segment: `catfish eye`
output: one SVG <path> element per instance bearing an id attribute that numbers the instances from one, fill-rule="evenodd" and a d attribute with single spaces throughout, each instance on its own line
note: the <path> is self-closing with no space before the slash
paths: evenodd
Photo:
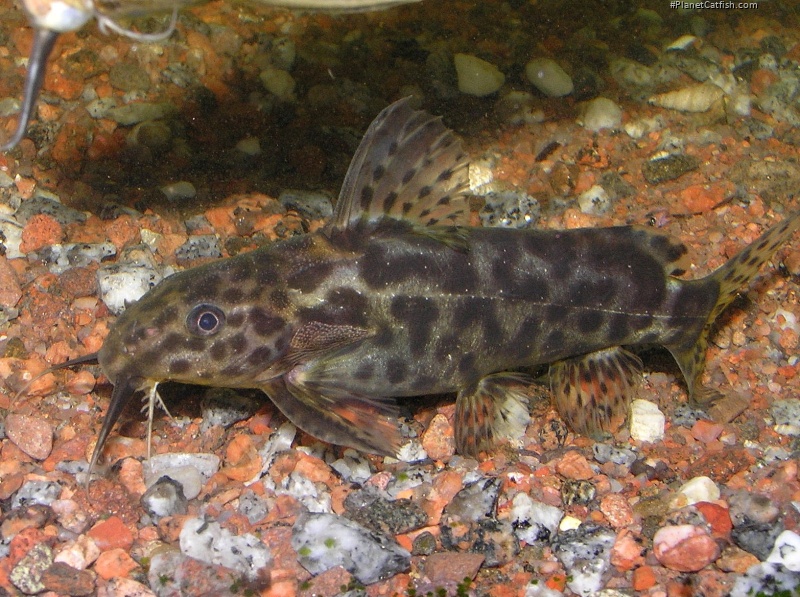
<path id="1" fill-rule="evenodd" d="M 187 316 L 186 325 L 190 332 L 200 335 L 213 335 L 220 331 L 225 322 L 225 315 L 223 311 L 214 305 L 206 304 L 199 304 L 193 308 Z"/>

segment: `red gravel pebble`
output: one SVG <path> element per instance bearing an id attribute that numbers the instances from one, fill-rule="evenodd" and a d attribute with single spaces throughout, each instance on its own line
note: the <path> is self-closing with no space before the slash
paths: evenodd
<path id="1" fill-rule="evenodd" d="M 703 528 L 690 525 L 674 525 L 663 527 L 658 530 L 653 539 L 653 551 L 657 559 L 668 568 L 684 572 L 694 572 L 700 570 L 715 560 L 719 555 L 719 547 L 716 542 Z"/>
<path id="2" fill-rule="evenodd" d="M 132 533 L 128 527 L 118 516 L 112 516 L 100 522 L 99 522 L 88 531 L 88 536 L 93 539 L 99 548 L 103 551 L 119 548 L 129 550 L 133 543 L 134 538 Z"/>
<path id="3" fill-rule="evenodd" d="M 38 214 L 31 217 L 26 224 L 22 232 L 22 241 L 20 245 L 20 252 L 27 253 L 37 251 L 44 247 L 59 243 L 63 240 L 64 232 L 60 223 L 54 218 L 46 214 Z"/>
<path id="4" fill-rule="evenodd" d="M 48 457 L 53 447 L 53 428 L 48 422 L 38 417 L 14 414 L 9 414 L 5 420 L 7 436 L 18 448 L 31 457 L 37 460 L 43 460 Z"/>
<path id="5" fill-rule="evenodd" d="M 596 474 L 585 457 L 579 452 L 573 450 L 566 453 L 555 465 L 555 470 L 561 475 L 568 479 L 579 480 L 589 480 Z"/>
<path id="6" fill-rule="evenodd" d="M 139 564 L 122 548 L 117 548 L 101 553 L 95 562 L 93 568 L 97 575 L 104 579 L 108 580 L 119 577 L 125 577 L 133 571 L 139 568 Z"/>
<path id="7" fill-rule="evenodd" d="M 468 553 L 447 552 L 432 554 L 426 559 L 424 573 L 433 584 L 460 583 L 466 578 L 473 579 L 477 573 L 485 558 L 482 554 Z"/>
<path id="8" fill-rule="evenodd" d="M 22 296 L 22 292 L 14 270 L 10 265 L 5 257 L 0 256 L 0 306 L 6 308 L 14 307 L 19 301 Z"/>
<path id="9" fill-rule="evenodd" d="M 454 430 L 447 417 L 440 413 L 434 416 L 427 428 L 422 435 L 421 440 L 422 445 L 429 457 L 435 460 L 446 460 L 453 456 L 455 452 Z"/>

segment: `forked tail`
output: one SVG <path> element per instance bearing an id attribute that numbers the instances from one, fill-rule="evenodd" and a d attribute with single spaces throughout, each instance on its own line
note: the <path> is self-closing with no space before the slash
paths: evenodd
<path id="1" fill-rule="evenodd" d="M 800 228 L 800 210 L 790 214 L 785 220 L 769 229 L 759 238 L 741 251 L 724 265 L 701 281 L 711 288 L 718 287 L 718 297 L 696 342 L 690 345 L 667 346 L 678 363 L 685 377 L 691 399 L 697 402 L 708 402 L 718 396 L 718 392 L 700 387 L 699 379 L 704 367 L 710 332 L 715 320 L 736 297 L 739 290 L 754 279 L 762 265 L 770 259 L 778 248 L 791 237 L 794 231 Z"/>

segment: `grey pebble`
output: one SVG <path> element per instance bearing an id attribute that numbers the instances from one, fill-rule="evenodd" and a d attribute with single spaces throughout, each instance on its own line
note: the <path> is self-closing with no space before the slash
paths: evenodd
<path id="1" fill-rule="evenodd" d="M 480 220 L 483 226 L 488 227 L 527 228 L 532 226 L 540 218 L 541 208 L 537 199 L 520 191 L 509 190 L 492 192 L 484 196 L 485 204 L 479 213 Z"/>
<path id="2" fill-rule="evenodd" d="M 250 533 L 235 535 L 216 522 L 198 517 L 186 520 L 180 534 L 180 547 L 183 554 L 207 563 L 224 566 L 237 571 L 251 580 L 258 579 L 272 560 L 269 548 L 257 537 Z"/>
<path id="3" fill-rule="evenodd" d="M 428 517 L 419 505 L 407 499 L 390 500 L 380 495 L 375 490 L 363 489 L 351 492 L 346 498 L 344 504 L 347 517 L 372 530 L 392 535 L 404 533 L 420 528 L 426 524 Z"/>
<path id="4" fill-rule="evenodd" d="M 258 402 L 234 390 L 226 388 L 212 388 L 207 390 L 201 402 L 202 416 L 201 433 L 206 433 L 212 427 L 217 425 L 224 428 L 228 428 L 238 422 L 250 418 L 259 408 Z"/>
<path id="5" fill-rule="evenodd" d="M 186 201 L 193 198 L 197 195 L 197 191 L 194 185 L 188 181 L 178 181 L 161 186 L 160 190 L 167 200 L 173 202 L 177 202 Z"/>
<path id="6" fill-rule="evenodd" d="M 729 514 L 734 526 L 739 526 L 754 522 L 757 523 L 770 524 L 775 522 L 778 518 L 780 514 L 779 510 L 772 502 L 768 496 L 756 493 L 752 493 L 746 490 L 735 492 L 729 499 Z"/>
<path id="7" fill-rule="evenodd" d="M 49 505 L 61 496 L 62 486 L 55 481 L 28 481 L 15 493 L 12 502 L 12 509 L 27 506 L 34 504 L 43 505 Z"/>
<path id="8" fill-rule="evenodd" d="M 800 435 L 800 400 L 796 399 L 775 400 L 770 407 L 770 411 L 774 420 L 776 431 L 784 435 Z"/>
<path id="9" fill-rule="evenodd" d="M 118 315 L 124 311 L 126 305 L 136 301 L 160 282 L 162 278 L 161 274 L 148 266 L 122 263 L 117 263 L 102 266 L 98 269 L 97 276 L 101 299 L 113 314 Z"/>
<path id="10" fill-rule="evenodd" d="M 162 517 L 186 514 L 188 510 L 188 500 L 184 494 L 182 484 L 175 480 L 167 476 L 163 476 L 142 495 L 140 502 L 144 510 L 151 516 L 157 519 Z"/>
<path id="11" fill-rule="evenodd" d="M 98 263 L 116 254 L 116 246 L 110 242 L 102 243 L 72 243 L 52 245 L 45 247 L 38 252 L 38 257 L 47 265 L 50 272 L 59 275 L 69 269 L 77 267 L 85 267 L 93 263 Z"/>
<path id="12" fill-rule="evenodd" d="M 800 574 L 789 569 L 778 563 L 761 563 L 749 568 L 745 574 L 738 577 L 728 597 L 789 596 L 797 595 L 797 590 L 800 585 Z"/>
<path id="13" fill-rule="evenodd" d="M 299 516 L 292 530 L 291 544 L 298 555 L 298 560 L 303 567 L 313 574 L 318 574 L 337 566 L 341 566 L 350 572 L 360 582 L 368 585 L 407 570 L 410 565 L 410 553 L 401 547 L 392 539 L 382 534 L 374 532 L 355 522 L 334 514 L 305 512 Z"/>
<path id="14" fill-rule="evenodd" d="M 220 460 L 215 454 L 201 453 L 167 453 L 153 456 L 143 464 L 143 475 L 146 486 L 151 487 L 164 476 L 168 477 L 180 483 L 185 497 L 190 500 L 195 498 L 199 493 L 203 485 L 219 470 Z"/>
<path id="15" fill-rule="evenodd" d="M 497 499 L 499 494 L 500 486 L 499 480 L 495 478 L 484 478 L 467 485 L 456 494 L 445 509 L 443 519 L 448 521 L 469 522 L 477 521 L 494 514 Z"/>
<path id="16" fill-rule="evenodd" d="M 566 507 L 574 504 L 588 505 L 596 496 L 596 489 L 594 484 L 586 480 L 582 480 L 566 479 L 561 486 L 561 496 L 562 502 Z"/>
<path id="17" fill-rule="evenodd" d="M 138 90 L 147 91 L 150 87 L 151 83 L 150 78 L 146 71 L 137 65 L 129 62 L 117 62 L 109 69 L 109 82 L 112 86 L 125 92 Z"/>
<path id="18" fill-rule="evenodd" d="M 202 258 L 218 258 L 222 256 L 222 252 L 219 238 L 213 234 L 201 235 L 190 236 L 187 241 L 176 250 L 175 255 L 177 260 L 192 260 Z"/>
<path id="19" fill-rule="evenodd" d="M 177 109 L 172 103 L 155 103 L 139 102 L 124 105 L 119 107 L 112 108 L 107 111 L 107 116 L 119 124 L 125 126 L 130 126 L 148 120 L 158 120 L 177 113 Z"/>
<path id="20" fill-rule="evenodd" d="M 54 197 L 40 196 L 36 196 L 28 200 L 23 201 L 15 212 L 15 216 L 18 222 L 25 224 L 33 215 L 44 214 L 49 215 L 59 222 L 63 227 L 76 222 L 84 222 L 88 216 L 84 213 L 64 205 Z"/>
<path id="21" fill-rule="evenodd" d="M 602 587 L 604 583 L 604 577 L 610 565 L 611 549 L 615 541 L 616 533 L 611 529 L 589 522 L 573 530 L 568 530 L 562 533 L 553 541 L 552 548 L 555 555 L 562 563 L 568 576 L 567 586 L 578 595 L 595 595 Z"/>
<path id="22" fill-rule="evenodd" d="M 333 213 L 333 207 L 331 198 L 327 194 L 300 190 L 285 190 L 279 196 L 279 202 L 287 209 L 294 210 L 309 219 L 328 219 Z"/>
<path id="23" fill-rule="evenodd" d="M 698 420 L 711 420 L 709 415 L 706 412 L 699 409 L 695 409 L 685 404 L 682 404 L 675 408 L 671 420 L 673 425 L 680 426 L 687 428 L 691 428 Z"/>
<path id="24" fill-rule="evenodd" d="M 592 448 L 595 460 L 600 463 L 611 462 L 616 464 L 630 467 L 636 460 L 637 456 L 634 451 L 627 448 L 617 447 L 609 444 L 599 443 L 595 443 Z"/>
<path id="25" fill-rule="evenodd" d="M 246 517 L 251 524 L 256 524 L 265 519 L 270 509 L 270 505 L 269 501 L 250 490 L 245 490 L 239 498 L 238 511 Z"/>
<path id="26" fill-rule="evenodd" d="M 783 525 L 771 523 L 748 522 L 734 527 L 731 532 L 731 538 L 734 544 L 759 558 L 759 560 L 766 560 L 770 554 L 777 538 L 784 530 Z"/>
<path id="27" fill-rule="evenodd" d="M 415 537 L 412 544 L 412 555 L 429 555 L 435 552 L 437 546 L 435 537 L 430 531 L 424 531 Z"/>
<path id="28" fill-rule="evenodd" d="M 699 161 L 696 157 L 684 154 L 673 154 L 667 156 L 649 160 L 643 164 L 642 168 L 643 174 L 648 183 L 655 184 L 679 178 L 682 175 L 699 167 Z"/>

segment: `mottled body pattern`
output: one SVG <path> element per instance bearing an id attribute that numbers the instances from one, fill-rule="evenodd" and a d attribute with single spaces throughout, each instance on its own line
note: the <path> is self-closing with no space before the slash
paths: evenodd
<path id="1" fill-rule="evenodd" d="M 98 357 L 105 372 L 117 384 L 94 459 L 124 405 L 136 390 L 153 391 L 159 381 L 174 380 L 205 385 L 263 389 L 292 422 L 321 439 L 382 454 L 394 454 L 400 442 L 393 409 L 394 398 L 457 391 L 456 436 L 458 449 L 469 454 L 490 446 L 494 437 L 516 431 L 528 421 L 516 383 L 525 379 L 513 370 L 548 363 L 556 406 L 575 430 L 586 433 L 615 428 L 625 416 L 640 363 L 621 346 L 663 344 L 678 359 L 693 398 L 705 397 L 697 381 L 702 371 L 709 328 L 717 315 L 800 223 L 795 213 L 709 277 L 686 282 L 670 275 L 681 271 L 687 249 L 660 233 L 632 227 L 560 231 L 465 228 L 466 158 L 457 139 L 438 121 L 400 101 L 383 111 L 369 129 L 351 165 L 331 222 L 321 231 L 177 274 L 167 279 L 119 318 Z"/>

